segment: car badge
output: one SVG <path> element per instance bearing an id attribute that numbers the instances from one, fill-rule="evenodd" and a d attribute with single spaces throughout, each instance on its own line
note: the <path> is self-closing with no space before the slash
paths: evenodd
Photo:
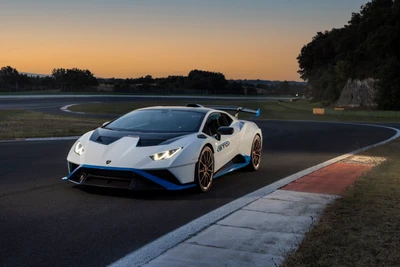
<path id="1" fill-rule="evenodd" d="M 106 164 L 110 164 L 111 162 L 111 160 L 107 160 L 106 163 Z"/>

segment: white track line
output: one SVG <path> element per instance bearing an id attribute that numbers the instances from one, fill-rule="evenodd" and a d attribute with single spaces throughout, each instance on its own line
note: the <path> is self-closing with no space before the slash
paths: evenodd
<path id="1" fill-rule="evenodd" d="M 81 114 L 87 114 L 84 112 L 75 112 L 68 109 L 73 106 L 77 105 L 79 104 L 68 104 L 70 105 L 66 105 L 60 108 L 61 111 L 72 113 Z"/>
<path id="2" fill-rule="evenodd" d="M 52 137 L 34 138 L 21 138 L 6 140 L 0 140 L 0 143 L 17 142 L 35 141 L 55 141 L 72 140 L 76 140 L 81 136 L 71 136 L 69 137 Z"/>
<path id="3" fill-rule="evenodd" d="M 109 265 L 109 267 L 136 266 L 139 266 L 144 264 L 164 253 L 168 250 L 172 248 L 198 233 L 216 222 L 245 206 L 263 197 L 288 184 L 298 179 L 315 171 L 371 148 L 385 144 L 399 137 L 400 135 L 400 130 L 391 127 L 356 123 L 343 123 L 346 124 L 361 125 L 365 126 L 385 128 L 390 129 L 396 132 L 396 134 L 390 138 L 384 141 L 365 147 L 329 160 L 296 173 L 246 195 L 194 220 L 187 224 L 161 237 L 156 240 L 129 254 L 117 261 Z"/>

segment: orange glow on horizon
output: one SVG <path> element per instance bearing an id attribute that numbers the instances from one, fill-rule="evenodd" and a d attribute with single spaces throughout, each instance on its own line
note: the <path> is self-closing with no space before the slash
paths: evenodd
<path id="1" fill-rule="evenodd" d="M 0 9 L 0 22 L 2 26 L 2 39 L 0 43 L 0 66 L 12 66 L 20 72 L 43 74 L 51 74 L 53 68 L 70 68 L 74 67 L 91 70 L 97 77 L 133 78 L 148 75 L 155 77 L 165 77 L 169 75 L 186 75 L 193 69 L 221 72 L 228 79 L 299 80 L 297 57 L 303 45 L 310 41 L 316 32 L 345 24 L 352 12 L 357 10 L 365 0 L 356 0 L 349 2 L 342 0 L 332 3 L 307 3 L 267 1 L 209 1 L 205 2 L 192 0 L 176 1 L 172 4 L 157 0 L 141 1 L 100 1 L 94 5 L 89 1 L 37 1 L 20 0 L 4 2 Z"/>
<path id="2" fill-rule="evenodd" d="M 215 71 L 224 73 L 227 79 L 253 79 L 298 80 L 296 58 L 298 53 L 297 49 L 289 47 L 277 42 L 265 44 L 241 41 L 233 43 L 229 46 L 214 39 L 197 43 L 196 40 L 186 40 L 178 41 L 150 39 L 140 42 L 133 40 L 125 40 L 117 42 L 108 42 L 104 40 L 92 40 L 79 37 L 68 42 L 55 41 L 50 38 L 42 41 L 32 39 L 29 46 L 14 46 L 6 43 L 0 44 L 0 49 L 8 51 L 0 59 L 0 65 L 9 65 L 20 71 L 44 74 L 50 74 L 53 68 L 69 68 L 76 67 L 90 70 L 98 77 L 114 77 L 123 78 L 144 76 L 149 74 L 155 77 L 165 77 L 169 75 L 187 75 L 193 69 Z M 12 41 L 25 44 L 26 40 L 23 36 L 13 36 Z"/>

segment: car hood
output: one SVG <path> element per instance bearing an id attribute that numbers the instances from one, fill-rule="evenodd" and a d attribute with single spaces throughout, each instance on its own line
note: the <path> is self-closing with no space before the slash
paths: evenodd
<path id="1" fill-rule="evenodd" d="M 143 168 L 164 168 L 172 166 L 188 164 L 197 160 L 191 155 L 190 151 L 197 151 L 190 148 L 199 146 L 198 142 L 203 140 L 196 137 L 197 133 L 178 135 L 177 133 L 160 135 L 156 134 L 139 134 L 123 132 L 97 130 L 81 137 L 77 142 L 80 141 L 85 149 L 85 152 L 79 157 L 73 150 L 76 144 L 72 147 L 68 157 L 69 161 L 79 165 L 83 164 L 88 165 L 116 167 Z M 151 155 L 176 148 L 183 148 L 180 152 L 171 159 L 155 161 L 150 158 Z M 108 139 L 108 140 L 114 139 L 113 142 L 103 142 Z M 156 145 L 149 145 L 151 143 Z"/>
<path id="2" fill-rule="evenodd" d="M 139 140 L 136 145 L 138 147 L 152 146 L 163 145 L 170 143 L 181 138 L 182 137 L 192 133 L 186 132 L 160 133 L 156 133 L 128 131 L 119 131 L 102 128 L 97 128 L 91 135 L 89 139 L 91 141 L 99 143 L 104 145 L 108 145 L 124 137 L 138 137 Z"/>

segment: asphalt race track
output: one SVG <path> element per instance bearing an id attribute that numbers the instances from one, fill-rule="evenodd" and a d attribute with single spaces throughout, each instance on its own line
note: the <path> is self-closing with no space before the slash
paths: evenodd
<path id="1" fill-rule="evenodd" d="M 125 102 L 148 101 L 182 100 L 191 103 L 198 101 L 206 101 L 212 99 L 220 99 L 222 103 L 224 99 L 236 99 L 242 101 L 251 101 L 255 98 L 248 98 L 244 97 L 238 98 L 219 96 L 221 97 L 193 96 L 151 96 L 129 95 L 126 96 L 122 95 L 96 96 L 97 95 L 87 96 L 53 95 L 21 96 L 0 96 L 0 110 L 20 109 L 29 110 L 34 110 L 49 113 L 67 115 L 65 112 L 60 111 L 60 107 L 71 104 L 80 104 L 94 102 L 109 102 L 118 103 Z M 288 97 L 261 97 L 256 100 L 279 100 L 288 99 Z"/>
<path id="2" fill-rule="evenodd" d="M 285 122 L 257 121 L 264 134 L 263 160 L 259 171 L 254 173 L 239 171 L 216 180 L 211 190 L 203 195 L 190 190 L 181 192 L 136 192 L 102 189 L 81 189 L 68 182 L 61 181 L 61 177 L 66 175 L 66 155 L 73 141 L 62 141 L 12 142 L 0 144 L 0 266 L 105 266 L 153 240 L 229 202 L 291 174 L 342 154 L 387 139 L 394 134 L 393 130 L 372 127 L 340 124 L 301 122 Z"/>
<path id="3" fill-rule="evenodd" d="M 136 192 L 106 189 L 94 189 L 80 188 L 60 179 L 67 175 L 66 156 L 74 141 L 52 141 L 6 142 L 0 143 L 0 266 L 105 266 L 114 262 L 129 253 L 183 225 L 225 204 L 287 176 L 340 155 L 387 139 L 394 135 L 394 131 L 389 129 L 348 124 L 282 121 L 264 121 L 260 120 L 255 122 L 262 128 L 264 137 L 262 164 L 258 172 L 238 171 L 215 180 L 209 192 L 201 194 L 191 190 L 176 192 L 158 191 Z M 55 104 L 53 100 L 49 105 L 60 106 L 78 102 L 68 99 L 61 99 Z M 20 106 L 25 109 L 42 108 L 47 105 L 42 102 L 35 106 Z M 0 107 L 6 103 L 1 100 Z"/>

